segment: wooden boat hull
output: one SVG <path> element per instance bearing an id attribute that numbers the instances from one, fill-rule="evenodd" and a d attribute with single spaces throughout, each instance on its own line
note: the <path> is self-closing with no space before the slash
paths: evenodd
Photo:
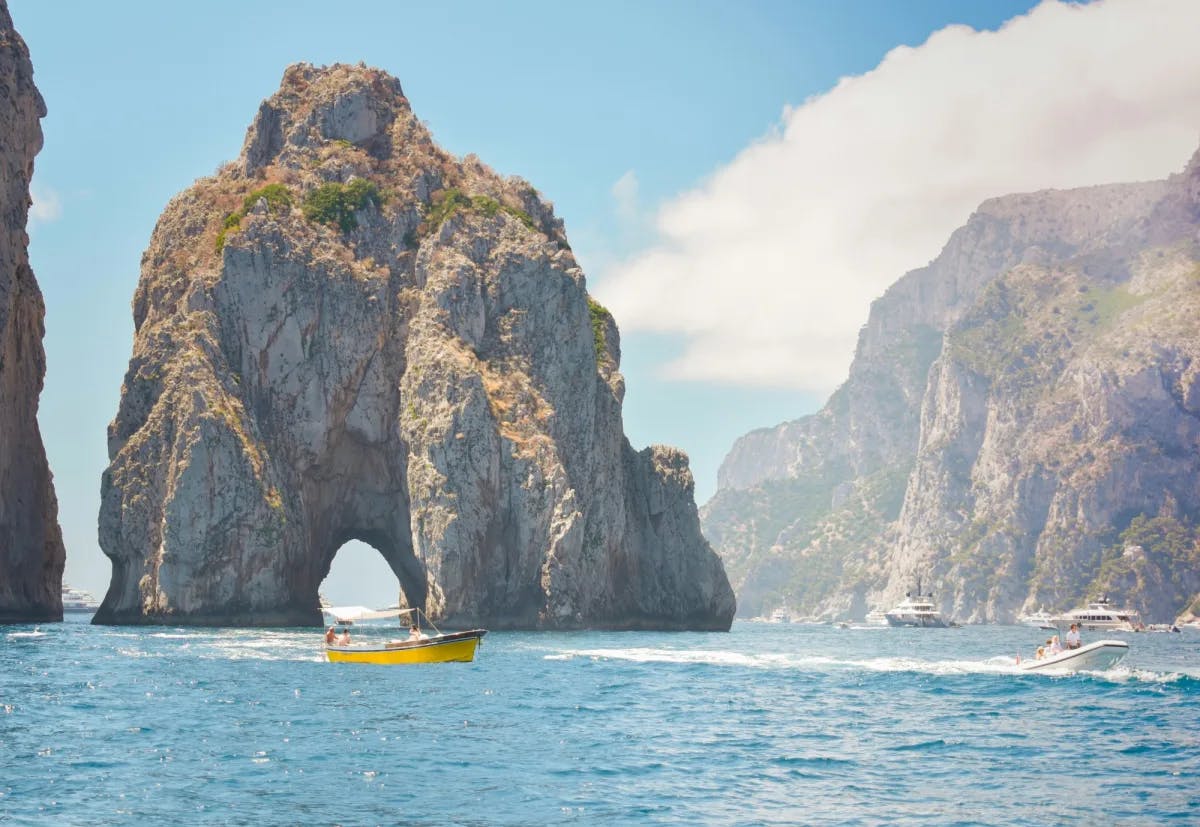
<path id="1" fill-rule="evenodd" d="M 479 629 L 437 636 L 418 641 L 399 640 L 376 644 L 340 646 L 336 645 L 326 645 L 327 658 L 331 662 L 364 663 L 386 665 L 397 665 L 450 662 L 469 662 L 474 659 L 475 651 L 486 631 Z"/>
<path id="2" fill-rule="evenodd" d="M 1028 671 L 1051 672 L 1104 671 L 1113 667 L 1127 654 L 1129 647 L 1124 641 L 1103 640 L 1089 644 L 1078 649 L 1068 650 L 1041 660 L 1029 660 L 1021 663 L 1021 669 Z"/>

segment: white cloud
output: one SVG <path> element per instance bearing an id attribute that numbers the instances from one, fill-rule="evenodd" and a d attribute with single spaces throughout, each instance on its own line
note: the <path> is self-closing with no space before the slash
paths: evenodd
<path id="1" fill-rule="evenodd" d="M 637 218 L 639 211 L 639 183 L 634 170 L 628 170 L 613 184 L 611 191 L 615 204 L 617 216 L 624 221 L 630 221 Z"/>
<path id="2" fill-rule="evenodd" d="M 872 72 L 842 79 L 830 92 L 785 110 L 777 129 L 743 151 L 700 186 L 660 206 L 653 244 L 600 279 L 595 290 L 625 329 L 681 334 L 686 345 L 681 356 L 663 368 L 673 378 L 829 391 L 844 379 L 869 303 L 905 272 L 928 262 L 982 199 L 1011 192 L 1163 177 L 1182 168 L 1200 140 L 1200 3 L 1189 0 L 1107 0 L 1084 6 L 1048 1 L 992 33 L 954 25 L 934 33 L 921 47 L 896 47 Z M 636 195 L 636 179 L 629 172 L 613 188 L 614 196 Z"/>
<path id="3" fill-rule="evenodd" d="M 30 228 L 57 220 L 62 215 L 62 208 L 61 201 L 56 191 L 51 188 L 42 186 L 35 181 L 31 183 L 30 192 L 32 203 L 29 210 L 28 223 Z"/>

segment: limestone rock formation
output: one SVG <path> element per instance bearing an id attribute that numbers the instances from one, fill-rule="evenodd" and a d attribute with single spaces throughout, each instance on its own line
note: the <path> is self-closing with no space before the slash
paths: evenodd
<path id="1" fill-rule="evenodd" d="M 377 548 L 400 579 L 405 599 L 448 625 L 485 625 L 492 628 L 729 628 L 735 604 L 721 562 L 701 536 L 687 460 L 670 447 L 633 451 L 622 432 L 619 334 L 611 316 L 590 298 L 559 219 L 527 182 L 498 176 L 472 156 L 459 161 L 436 146 L 392 77 L 367 67 L 289 67 L 278 92 L 262 104 L 238 159 L 171 200 L 153 233 L 134 300 L 135 347 L 109 438 L 111 464 L 103 479 L 100 538 L 114 575 L 96 622 L 266 625 L 318 623 L 317 590 L 341 544 L 357 538 Z"/>
<path id="2" fill-rule="evenodd" d="M 44 308 L 42 296 L 28 261 L 26 228 L 34 157 L 43 144 L 39 120 L 46 114 L 45 105 L 33 82 L 31 63 L 26 45 L 15 30 L 5 0 L 0 0 L 0 171 L 0 202 L 2 206 L 0 256 L 0 622 L 62 620 L 61 585 L 65 554 L 57 518 L 57 502 L 36 416 L 46 367 L 42 343 Z"/>
<path id="3" fill-rule="evenodd" d="M 744 436 L 722 466 L 722 489 L 703 510 L 706 534 L 724 555 L 744 610 L 754 613 L 786 599 L 801 610 L 858 617 L 873 605 L 896 601 L 921 576 L 957 620 L 1011 620 L 1021 607 L 1065 608 L 1102 589 L 1131 602 L 1154 620 L 1171 619 L 1200 589 L 1196 528 L 1200 518 L 1200 441 L 1192 390 L 1199 339 L 1196 334 L 1200 164 L 1195 157 L 1184 172 L 1164 181 L 1007 196 L 985 202 L 930 266 L 906 275 L 874 304 L 847 381 L 817 415 Z"/>

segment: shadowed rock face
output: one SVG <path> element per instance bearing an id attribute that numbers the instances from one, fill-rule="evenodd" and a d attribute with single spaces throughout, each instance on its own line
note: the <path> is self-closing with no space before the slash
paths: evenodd
<path id="1" fill-rule="evenodd" d="M 406 600 L 447 624 L 518 628 L 728 628 L 735 606 L 721 563 L 701 536 L 686 456 L 665 446 L 634 452 L 622 433 L 619 335 L 611 317 L 588 298 L 584 279 L 551 208 L 525 181 L 501 178 L 472 157 L 459 161 L 436 147 L 391 76 L 364 67 L 288 68 L 279 92 L 263 103 L 238 160 L 171 200 L 152 235 L 134 302 L 136 341 L 118 412 L 109 432 L 110 465 L 103 478 L 100 540 L 115 569 L 97 623 L 318 624 L 317 589 L 341 544 L 359 538 L 379 550 L 400 579 Z"/>
<path id="2" fill-rule="evenodd" d="M 45 104 L 33 83 L 32 68 L 26 46 L 14 29 L 5 1 L 0 0 L 0 469 L 0 622 L 62 620 L 61 585 L 65 554 L 57 519 L 57 503 L 36 417 L 45 371 L 45 357 L 42 345 L 44 309 L 42 296 L 28 262 L 26 225 L 34 157 L 43 144 L 39 120 L 46 114 Z"/>

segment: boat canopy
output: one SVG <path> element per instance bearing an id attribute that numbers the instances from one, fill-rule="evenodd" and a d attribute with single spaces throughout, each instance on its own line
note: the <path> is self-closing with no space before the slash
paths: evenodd
<path id="1" fill-rule="evenodd" d="M 322 612 L 334 618 L 334 624 L 350 624 L 367 620 L 395 618 L 414 612 L 413 608 L 404 609 L 394 608 L 379 610 L 374 610 L 364 606 L 323 607 Z"/>

